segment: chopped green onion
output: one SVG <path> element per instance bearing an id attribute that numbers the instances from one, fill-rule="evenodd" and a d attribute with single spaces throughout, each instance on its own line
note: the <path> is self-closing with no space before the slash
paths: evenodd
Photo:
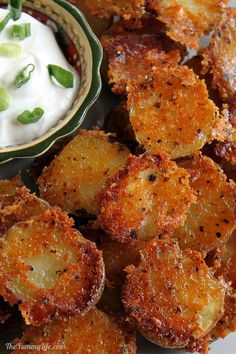
<path id="1" fill-rule="evenodd" d="M 8 91 L 4 88 L 0 88 L 0 111 L 4 111 L 8 109 L 10 105 L 10 96 Z"/>
<path id="2" fill-rule="evenodd" d="M 74 78 L 72 72 L 66 70 L 59 66 L 51 64 L 49 64 L 48 67 L 49 75 L 54 77 L 59 84 L 66 88 L 73 88 L 74 82 L 73 84 Z"/>
<path id="3" fill-rule="evenodd" d="M 10 34 L 13 39 L 17 39 L 21 41 L 25 39 L 26 38 L 31 36 L 31 27 L 30 23 L 25 23 L 23 24 L 17 25 L 13 25 L 10 30 Z"/>
<path id="4" fill-rule="evenodd" d="M 0 56 L 6 57 L 7 58 L 11 58 L 20 56 L 22 51 L 21 46 L 19 44 L 11 42 L 5 42 L 0 44 Z"/>
<path id="5" fill-rule="evenodd" d="M 0 23 L 0 32 L 2 32 L 4 28 L 5 28 L 8 23 L 11 18 L 12 20 L 12 15 L 11 10 Z"/>
<path id="6" fill-rule="evenodd" d="M 17 116 L 17 121 L 22 124 L 31 124 L 36 122 L 40 119 L 41 119 L 44 114 L 44 110 L 42 108 L 38 107 L 37 107 L 31 112 L 27 110 L 26 110 L 22 113 Z"/>
<path id="7" fill-rule="evenodd" d="M 15 83 L 16 88 L 19 88 L 30 80 L 32 72 L 35 70 L 35 65 L 33 64 L 28 64 L 27 66 L 22 69 L 19 73 L 16 78 Z"/>
<path id="8" fill-rule="evenodd" d="M 18 20 L 21 16 L 22 10 L 22 0 L 9 0 L 9 4 L 8 7 L 11 13 L 12 13 L 12 17 L 14 21 Z"/>

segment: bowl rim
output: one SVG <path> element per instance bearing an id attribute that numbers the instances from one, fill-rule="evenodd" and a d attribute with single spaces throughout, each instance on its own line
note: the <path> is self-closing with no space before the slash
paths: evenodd
<path id="1" fill-rule="evenodd" d="M 16 159 L 27 158 L 31 158 L 39 156 L 48 150 L 56 141 L 73 133 L 78 129 L 83 122 L 88 111 L 97 99 L 101 91 L 102 83 L 100 71 L 103 55 L 103 49 L 98 39 L 94 33 L 81 10 L 65 0 L 52 0 L 66 10 L 73 16 L 80 25 L 87 38 L 92 54 L 92 79 L 88 94 L 77 111 L 69 121 L 61 128 L 48 137 L 32 146 L 24 148 L 20 148 L 20 146 L 16 146 L 16 150 L 6 151 L 0 151 L 0 164 Z"/>

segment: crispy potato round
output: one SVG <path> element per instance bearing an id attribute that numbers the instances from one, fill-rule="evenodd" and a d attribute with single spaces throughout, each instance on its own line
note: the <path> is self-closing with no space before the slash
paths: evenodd
<path id="1" fill-rule="evenodd" d="M 174 230 L 178 226 L 183 224 L 185 220 L 185 215 L 189 206 L 194 200 L 193 193 L 189 186 L 188 174 L 184 169 L 180 168 L 173 162 L 161 156 L 142 155 L 138 157 L 130 156 L 124 169 L 119 171 L 115 176 L 108 181 L 103 191 L 97 197 L 100 208 L 100 213 L 98 221 L 103 229 L 114 239 L 121 242 L 132 242 L 136 243 L 141 240 L 146 240 L 157 236 L 162 233 L 168 233 Z"/>
<path id="2" fill-rule="evenodd" d="M 89 131 L 81 130 L 77 136 L 66 145 L 62 151 L 53 161 L 50 166 L 45 168 L 38 181 L 40 191 L 40 195 L 52 205 L 56 205 L 73 214 L 80 214 L 80 209 L 85 210 L 89 213 L 96 214 L 97 212 L 96 206 L 94 201 L 96 193 L 100 190 L 107 179 L 118 171 L 124 165 L 129 153 L 128 149 L 119 143 L 113 143 L 109 141 L 110 136 L 101 131 L 95 130 Z"/>
<path id="3" fill-rule="evenodd" d="M 0 200 L 0 236 L 3 236 L 8 229 L 16 223 L 20 221 L 23 221 L 46 210 L 50 207 L 47 202 L 39 198 L 34 194 L 30 193 L 30 191 L 25 187 L 18 187 L 18 181 L 15 186 L 11 179 L 8 183 L 10 184 L 0 182 L 1 187 Z"/>
<path id="4" fill-rule="evenodd" d="M 166 24 L 168 28 L 168 34 L 172 39 L 185 44 L 191 47 L 197 47 L 198 41 L 204 34 L 209 33 L 215 24 L 220 18 L 223 11 L 223 4 L 229 2 L 229 0 L 158 0 L 160 1 L 152 0 L 146 0 L 150 8 L 158 13 L 158 19 Z"/>
<path id="5" fill-rule="evenodd" d="M 86 0 L 86 4 L 93 14 L 100 17 L 110 17 L 113 15 L 118 15 L 124 18 L 124 19 L 137 18 L 141 17 L 144 12 L 144 8 L 145 0 L 131 0 L 127 2 L 126 0 Z"/>
<path id="6" fill-rule="evenodd" d="M 87 353 L 112 354 L 124 353 L 125 354 L 136 354 L 136 346 L 134 333 L 126 333 L 124 328 L 111 317 L 99 310 L 95 308 L 84 315 L 80 317 L 74 316 L 70 319 L 62 321 L 56 320 L 51 321 L 49 324 L 39 327 L 35 327 L 31 326 L 27 328 L 22 338 L 14 344 L 16 348 L 12 353 L 17 354 L 22 354 L 22 346 L 26 345 L 25 354 L 33 353 L 37 353 L 41 354 L 45 353 L 46 344 L 51 347 L 50 354 L 83 354 Z M 27 350 L 27 346 L 36 346 L 35 350 Z M 51 348 L 55 346 L 56 349 Z"/>
<path id="7" fill-rule="evenodd" d="M 87 311 L 96 304 L 102 293 L 104 282 L 104 267 L 101 253 L 93 243 L 83 238 L 81 234 L 72 228 L 73 222 L 69 217 L 58 208 L 52 208 L 44 213 L 17 224 L 12 227 L 1 241 L 0 258 L 0 293 L 11 305 L 19 303 L 19 308 L 27 324 L 38 325 L 47 322 L 54 316 L 70 315 L 74 313 L 81 314 Z"/>
<path id="8" fill-rule="evenodd" d="M 98 249 L 102 251 L 104 263 L 105 265 L 106 283 L 109 288 L 122 286 L 125 278 L 124 268 L 129 265 L 138 263 L 139 257 L 139 251 L 145 245 L 141 242 L 134 244 L 129 242 L 123 243 L 111 239 L 103 230 L 99 229 L 95 229 L 90 226 L 81 226 L 79 230 L 83 236 L 92 241 L 96 243 Z"/>
<path id="9" fill-rule="evenodd" d="M 127 267 L 127 278 L 123 293 L 123 302 L 130 317 L 134 319 L 138 327 L 145 336 L 150 340 L 164 347 L 193 349 L 198 350 L 203 347 L 209 332 L 223 314 L 225 293 L 224 286 L 215 279 L 198 252 L 190 250 L 181 251 L 176 240 L 168 239 L 152 240 L 141 252 L 141 261 L 138 267 L 131 266 Z"/>
<path id="10" fill-rule="evenodd" d="M 204 253 L 208 252 L 227 241 L 233 231 L 236 227 L 236 212 L 235 207 L 236 189 L 233 181 L 227 182 L 226 177 L 218 165 L 214 163 L 211 159 L 200 154 L 196 154 L 193 158 L 184 161 L 179 165 L 186 169 L 191 174 L 190 182 L 190 186 L 196 193 L 197 199 L 196 203 L 191 205 L 187 213 L 185 224 L 177 229 L 173 235 L 179 242 L 181 249 L 190 248 Z"/>
<path id="11" fill-rule="evenodd" d="M 214 252 L 211 253 L 210 256 L 208 254 L 208 261 L 210 265 L 218 269 L 216 271 L 216 276 L 220 276 L 223 275 L 223 276 L 231 285 L 234 292 L 236 293 L 236 230 L 231 236 L 227 242 L 219 249 Z"/>
<path id="12" fill-rule="evenodd" d="M 165 66 L 175 66 L 180 62 L 181 58 L 180 46 L 175 42 L 168 38 L 166 34 L 162 32 L 158 33 L 147 33 L 141 34 L 138 32 L 126 32 L 126 33 L 111 35 L 111 34 L 102 36 L 101 41 L 104 49 L 108 56 L 109 64 L 108 76 L 109 82 L 112 86 L 112 90 L 115 94 L 122 95 L 127 95 L 126 87 L 129 81 L 129 80 L 136 81 L 142 80 L 150 75 L 153 70 L 160 70 Z"/>
<path id="13" fill-rule="evenodd" d="M 0 196 L 5 195 L 15 195 L 17 189 L 23 186 L 23 183 L 20 176 L 18 175 L 10 179 L 0 180 Z"/>
<path id="14" fill-rule="evenodd" d="M 230 9 L 225 10 L 220 22 L 217 25 L 213 33 L 209 46 L 205 51 L 203 55 L 204 56 L 203 65 L 205 67 L 205 71 L 209 70 L 213 75 L 213 85 L 217 87 L 221 96 L 224 100 L 227 99 L 236 93 L 236 74 L 235 70 L 236 66 L 236 53 L 235 55 L 236 47 L 236 9 Z"/>
<path id="15" fill-rule="evenodd" d="M 202 148 L 205 143 L 212 140 L 212 131 L 218 121 L 218 111 L 213 102 L 209 99 L 206 84 L 195 75 L 192 70 L 184 66 L 174 68 L 167 68 L 154 72 L 149 80 L 138 83 L 129 84 L 128 104 L 128 108 L 130 112 L 130 119 L 137 139 L 144 147 L 147 151 L 153 154 L 163 151 L 169 154 L 171 158 L 176 158 L 189 155 Z"/>
<path id="16" fill-rule="evenodd" d="M 228 335 L 233 332 L 236 332 L 236 295 L 227 295 L 225 299 L 225 309 L 224 314 L 213 329 L 211 333 L 212 338 L 215 339 L 220 338 L 224 338 Z"/>

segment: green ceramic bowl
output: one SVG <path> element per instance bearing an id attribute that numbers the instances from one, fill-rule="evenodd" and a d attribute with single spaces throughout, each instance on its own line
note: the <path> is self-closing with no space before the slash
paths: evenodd
<path id="1" fill-rule="evenodd" d="M 80 127 L 88 110 L 97 98 L 101 90 L 101 86 L 100 67 L 102 59 L 102 49 L 98 40 L 92 31 L 81 11 L 71 4 L 63 0 L 26 0 L 23 4 L 25 11 L 44 22 L 50 21 L 56 29 L 60 29 L 57 33 L 60 37 L 61 46 L 67 58 L 75 68 L 79 69 L 81 83 L 77 97 L 71 108 L 63 118 L 59 121 L 57 125 L 41 136 L 27 143 L 8 147 L 0 148 L 0 163 L 16 158 L 22 158 L 38 156 L 48 150 L 56 140 L 71 134 Z M 6 4 L 8 0 L 0 0 L 0 5 Z"/>

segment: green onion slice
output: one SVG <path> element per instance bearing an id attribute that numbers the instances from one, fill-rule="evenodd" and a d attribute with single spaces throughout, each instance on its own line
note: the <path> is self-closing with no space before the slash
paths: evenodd
<path id="1" fill-rule="evenodd" d="M 12 15 L 12 17 L 14 21 L 18 20 L 21 16 L 22 10 L 22 0 L 9 0 L 9 4 L 8 7 Z"/>
<path id="2" fill-rule="evenodd" d="M 54 77 L 59 84 L 66 88 L 73 88 L 74 82 L 74 78 L 72 72 L 66 70 L 59 66 L 51 64 L 49 64 L 48 67 L 49 75 Z"/>
<path id="3" fill-rule="evenodd" d="M 10 105 L 10 96 L 8 91 L 4 88 L 0 88 L 0 111 L 4 111 L 8 109 Z"/>
<path id="4" fill-rule="evenodd" d="M 27 66 L 22 69 L 19 73 L 16 78 L 15 83 L 16 88 L 19 88 L 30 80 L 32 72 L 35 70 L 35 65 L 33 64 L 28 64 Z"/>
<path id="5" fill-rule="evenodd" d="M 10 31 L 10 35 L 13 39 L 17 39 L 21 41 L 25 39 L 26 38 L 31 36 L 31 27 L 30 23 L 23 23 L 25 24 L 16 25 L 16 24 L 11 27 Z"/>
<path id="6" fill-rule="evenodd" d="M 8 58 L 12 58 L 20 56 L 22 51 L 21 46 L 19 44 L 12 42 L 5 42 L 0 44 L 0 56 L 2 56 Z"/>
<path id="7" fill-rule="evenodd" d="M 5 28 L 9 21 L 12 17 L 12 15 L 11 10 L 0 23 L 0 32 L 2 32 L 4 28 Z"/>
<path id="8" fill-rule="evenodd" d="M 38 107 L 37 107 L 31 112 L 27 110 L 26 110 L 22 113 L 17 116 L 17 121 L 22 124 L 31 124 L 36 122 L 41 119 L 44 114 L 44 110 L 42 108 Z"/>

